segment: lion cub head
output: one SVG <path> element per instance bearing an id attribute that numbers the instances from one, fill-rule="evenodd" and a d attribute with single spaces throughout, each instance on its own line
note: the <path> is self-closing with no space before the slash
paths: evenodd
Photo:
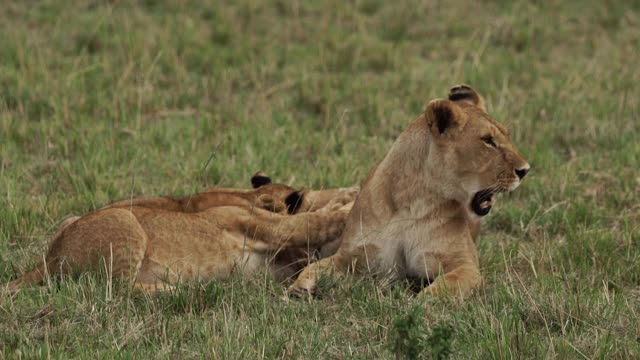
<path id="1" fill-rule="evenodd" d="M 448 185 L 446 190 L 451 197 L 469 199 L 470 210 L 478 216 L 484 216 L 491 210 L 493 194 L 515 190 L 531 167 L 511 142 L 507 128 L 496 121 L 486 113 L 482 96 L 469 86 L 460 85 L 451 88 L 447 99 L 436 99 L 429 102 L 424 115 L 433 141 L 428 162 L 432 171 L 438 171 L 440 176 Z"/>
<path id="2" fill-rule="evenodd" d="M 304 193 L 284 184 L 273 183 L 270 177 L 262 171 L 259 171 L 251 177 L 251 183 L 258 200 L 259 207 L 278 213 L 282 213 L 295 214 L 299 211 L 303 202 Z"/>
<path id="3" fill-rule="evenodd" d="M 353 204 L 359 191 L 359 187 L 329 189 L 317 190 L 297 190 L 287 185 L 283 184 L 273 183 L 270 177 L 260 170 L 252 176 L 251 181 L 257 200 L 258 207 L 272 211 L 272 212 L 294 214 L 302 212 L 331 211 L 342 209 L 349 204 Z"/>

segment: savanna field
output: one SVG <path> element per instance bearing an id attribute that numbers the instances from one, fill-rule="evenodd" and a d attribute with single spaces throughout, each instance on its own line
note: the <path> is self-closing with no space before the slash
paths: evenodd
<path id="1" fill-rule="evenodd" d="M 445 97 L 450 86 L 468 82 L 485 96 L 489 113 L 510 128 L 512 140 L 533 168 L 516 192 L 501 196 L 486 219 L 478 242 L 484 286 L 465 301 L 433 299 L 420 303 L 406 282 L 387 287 L 374 279 L 352 275 L 341 281 L 323 281 L 318 298 L 281 301 L 285 287 L 266 276 L 239 277 L 231 281 L 179 286 L 178 290 L 149 297 L 101 274 L 88 274 L 9 294 L 0 290 L 0 358 L 332 358 L 472 358 L 629 359 L 640 355 L 640 2 L 627 1 L 359 1 L 46 1 L 5 1 L 0 4 L 0 282 L 4 283 L 41 262 L 49 239 L 62 219 L 91 211 L 113 201 L 141 195 L 187 195 L 213 186 L 248 187 L 251 175 L 259 169 L 297 188 L 344 187 L 359 183 L 409 122 L 419 115 L 430 98 Z"/>

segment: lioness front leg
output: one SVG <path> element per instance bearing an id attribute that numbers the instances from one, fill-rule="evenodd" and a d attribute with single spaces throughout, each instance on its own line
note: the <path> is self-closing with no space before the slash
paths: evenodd
<path id="1" fill-rule="evenodd" d="M 421 298 L 427 296 L 459 295 L 464 298 L 471 294 L 472 291 L 479 287 L 482 282 L 482 278 L 478 268 L 474 263 L 467 263 L 454 268 L 450 271 L 439 275 L 432 284 L 423 289 L 419 295 Z"/>
<path id="2" fill-rule="evenodd" d="M 175 290 L 175 286 L 170 284 L 162 283 L 144 283 L 137 281 L 134 284 L 133 288 L 141 291 L 150 295 L 152 295 L 160 291 L 170 291 Z"/>
<path id="3" fill-rule="evenodd" d="M 342 265 L 343 262 L 339 260 L 339 255 L 334 255 L 320 260 L 307 266 L 297 278 L 293 285 L 290 286 L 287 291 L 287 295 L 303 296 L 304 295 L 311 295 L 315 293 L 317 286 L 317 280 L 322 276 L 332 276 L 346 272 L 346 267 Z"/>

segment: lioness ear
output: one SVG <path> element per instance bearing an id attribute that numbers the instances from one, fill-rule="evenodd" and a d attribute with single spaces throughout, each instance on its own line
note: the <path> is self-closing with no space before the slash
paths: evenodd
<path id="1" fill-rule="evenodd" d="M 484 98 L 475 90 L 471 87 L 467 85 L 461 84 L 463 85 L 457 85 L 451 88 L 449 92 L 448 99 L 455 102 L 466 102 L 470 104 L 474 105 L 478 107 L 484 111 L 486 111 L 485 107 Z"/>
<path id="2" fill-rule="evenodd" d="M 260 171 L 259 171 L 253 175 L 251 179 L 251 183 L 253 188 L 255 189 L 260 187 L 271 183 L 272 182 L 270 178 L 264 172 Z"/>
<path id="3" fill-rule="evenodd" d="M 304 193 L 301 191 L 294 191 L 286 197 L 285 202 L 287 206 L 287 212 L 290 214 L 296 214 L 302 204 L 304 199 Z"/>
<path id="4" fill-rule="evenodd" d="M 459 108 L 452 101 L 444 99 L 436 99 L 429 102 L 425 111 L 425 116 L 429 127 L 432 133 L 436 136 L 444 134 L 454 128 L 463 125 L 464 118 Z"/>

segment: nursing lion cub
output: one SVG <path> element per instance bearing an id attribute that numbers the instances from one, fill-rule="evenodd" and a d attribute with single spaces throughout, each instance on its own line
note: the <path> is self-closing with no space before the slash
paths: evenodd
<path id="1" fill-rule="evenodd" d="M 411 123 L 395 142 L 381 162 L 371 170 L 350 213 L 336 253 L 308 266 L 288 291 L 294 294 L 312 293 L 315 289 L 317 279 L 321 274 L 342 273 L 349 271 L 366 272 L 399 278 L 422 278 L 431 284 L 420 293 L 437 295 L 447 293 L 466 296 L 481 284 L 478 255 L 475 245 L 481 219 L 491 211 L 494 194 L 515 190 L 529 170 L 529 165 L 510 141 L 507 129 L 486 114 L 483 98 L 470 86 L 462 85 L 451 88 L 448 99 L 437 99 L 429 102 L 424 113 Z"/>
<path id="2" fill-rule="evenodd" d="M 14 291 L 26 285 L 42 283 L 48 274 L 73 273 L 105 269 L 115 277 L 131 281 L 135 287 L 150 291 L 169 287 L 179 281 L 225 279 L 237 272 L 250 273 L 267 268 L 279 281 L 290 277 L 302 268 L 309 258 L 308 252 L 338 238 L 343 229 L 349 206 L 357 194 L 357 188 L 299 191 L 282 184 L 272 184 L 270 178 L 258 172 L 252 179 L 253 189 L 212 189 L 207 192 L 179 198 L 165 197 L 136 198 L 117 202 L 91 213 L 65 220 L 59 227 L 52 240 L 44 262 L 31 271 L 8 284 L 9 291 Z"/>
<path id="3" fill-rule="evenodd" d="M 252 189 L 222 188 L 212 188 L 204 192 L 182 197 L 170 197 L 166 196 L 152 197 L 140 197 L 118 201 L 102 208 L 125 208 L 136 206 L 182 212 L 197 212 L 218 206 L 243 206 L 260 208 L 278 213 L 294 214 L 300 212 L 323 211 L 337 210 L 354 201 L 359 189 L 358 187 L 342 188 L 319 190 L 307 190 L 297 191 L 288 185 L 273 183 L 270 177 L 260 170 L 251 177 Z"/>

